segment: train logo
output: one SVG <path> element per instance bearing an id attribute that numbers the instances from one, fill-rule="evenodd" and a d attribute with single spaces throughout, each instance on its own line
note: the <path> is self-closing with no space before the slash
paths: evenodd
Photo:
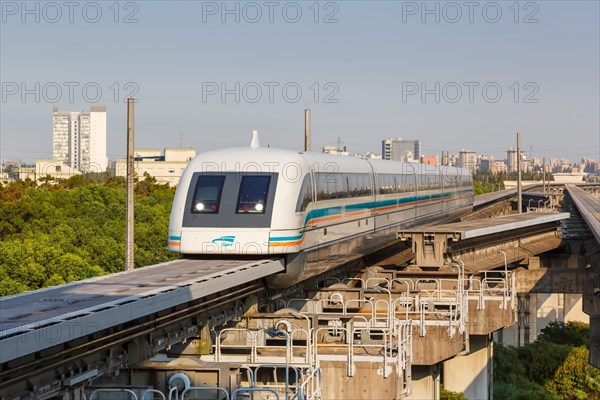
<path id="1" fill-rule="evenodd" d="M 219 243 L 223 245 L 221 246 L 228 247 L 232 246 L 235 240 L 235 236 L 222 236 L 212 240 L 212 243 L 219 244 Z"/>

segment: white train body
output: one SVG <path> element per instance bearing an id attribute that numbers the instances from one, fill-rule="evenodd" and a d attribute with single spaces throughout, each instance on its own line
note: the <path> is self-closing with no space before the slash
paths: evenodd
<path id="1" fill-rule="evenodd" d="M 189 163 L 181 178 L 174 200 L 169 227 L 168 249 L 186 256 L 205 257 L 286 256 L 286 272 L 270 280 L 271 286 L 287 286 L 385 246 L 394 240 L 397 230 L 414 225 L 452 218 L 471 210 L 473 201 L 472 177 L 469 171 L 452 167 L 436 167 L 428 165 L 289 151 L 269 148 L 232 148 L 201 153 Z"/>

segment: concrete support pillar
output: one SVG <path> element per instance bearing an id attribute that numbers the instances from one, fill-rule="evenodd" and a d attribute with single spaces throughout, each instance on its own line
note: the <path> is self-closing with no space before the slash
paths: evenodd
<path id="1" fill-rule="evenodd" d="M 589 316 L 583 312 L 583 294 L 564 294 L 564 322 L 575 321 L 581 321 L 589 324 Z"/>
<path id="2" fill-rule="evenodd" d="M 541 299 L 539 297 L 540 294 L 536 294 L 532 293 L 530 296 L 529 321 L 529 330 L 523 342 L 525 344 L 533 343 L 537 339 L 538 325 L 538 317 L 539 315 L 538 311 L 541 307 L 542 303 Z"/>
<path id="3" fill-rule="evenodd" d="M 424 399 L 433 400 L 439 400 L 440 396 L 440 384 L 439 367 L 436 365 L 431 366 L 413 365 L 412 370 L 411 393 L 409 399 L 414 400 L 420 400 Z"/>
<path id="4" fill-rule="evenodd" d="M 445 362 L 443 366 L 443 380 L 445 389 L 457 392 L 464 393 L 465 397 L 470 400 L 476 399 L 478 400 L 490 398 L 490 393 L 492 370 L 492 344 L 487 335 L 470 335 L 470 353 L 465 355 L 457 356 Z"/>

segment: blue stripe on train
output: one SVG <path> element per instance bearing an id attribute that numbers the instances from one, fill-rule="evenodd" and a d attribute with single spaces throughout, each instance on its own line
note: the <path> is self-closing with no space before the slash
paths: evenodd
<path id="1" fill-rule="evenodd" d="M 458 194 L 472 193 L 472 189 L 459 190 L 461 191 L 439 193 L 431 195 L 425 195 L 408 197 L 396 199 L 385 200 L 348 205 L 344 207 L 346 211 L 350 210 L 355 211 L 369 209 L 374 209 L 399 204 L 407 204 L 424 200 L 428 200 L 434 198 L 440 198 Z M 310 220 L 328 216 L 337 215 L 342 213 L 342 205 L 334 207 L 312 210 L 307 215 L 303 229 L 307 226 Z M 294 236 L 269 238 L 269 241 L 273 242 L 286 241 L 292 241 L 301 239 L 304 234 L 302 232 L 301 234 Z"/>

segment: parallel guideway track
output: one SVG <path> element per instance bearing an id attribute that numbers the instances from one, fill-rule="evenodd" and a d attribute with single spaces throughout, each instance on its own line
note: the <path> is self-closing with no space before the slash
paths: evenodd
<path id="1" fill-rule="evenodd" d="M 591 194 L 574 185 L 566 185 L 566 189 L 577 208 L 579 212 L 586 222 L 590 230 L 599 244 L 600 244 L 600 200 Z"/>

